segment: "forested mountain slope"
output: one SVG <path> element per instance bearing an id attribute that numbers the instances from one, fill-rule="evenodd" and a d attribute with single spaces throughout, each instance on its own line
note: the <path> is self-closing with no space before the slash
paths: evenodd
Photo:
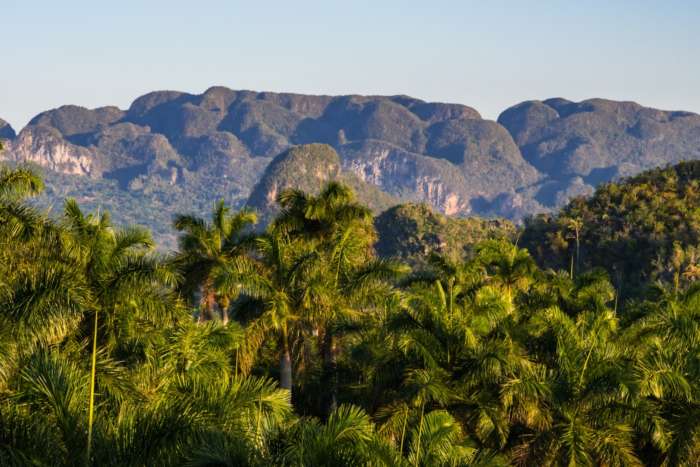
<path id="1" fill-rule="evenodd" d="M 273 159 L 252 191 L 246 205 L 258 213 L 260 227 L 265 227 L 278 211 L 277 196 L 287 189 L 295 189 L 316 195 L 323 186 L 332 181 L 341 182 L 353 188 L 361 202 L 372 209 L 377 214 L 399 203 L 398 199 L 381 191 L 378 187 L 362 180 L 353 173 L 342 169 L 340 157 L 331 146 L 324 144 L 306 144 L 292 147 Z"/>
<path id="2" fill-rule="evenodd" d="M 607 183 L 598 188 L 591 198 L 576 198 L 558 213 L 537 216 L 526 221 L 521 244 L 527 247 L 541 264 L 548 267 L 582 270 L 598 267 L 605 268 L 616 283 L 627 288 L 622 294 L 628 294 L 658 280 L 677 284 L 691 282 L 700 278 L 700 161 L 692 161 L 665 168 L 652 170 L 616 183 Z"/>
<path id="3" fill-rule="evenodd" d="M 435 211 L 427 205 L 407 203 L 395 206 L 376 216 L 374 221 L 378 236 L 378 240 L 375 246 L 378 255 L 386 258 L 399 259 L 413 265 L 425 265 L 432 255 L 440 255 L 456 261 L 473 256 L 477 244 L 489 239 L 500 239 L 515 240 L 517 231 L 515 225 L 504 219 L 484 219 L 477 217 L 463 218 L 453 218 Z"/>

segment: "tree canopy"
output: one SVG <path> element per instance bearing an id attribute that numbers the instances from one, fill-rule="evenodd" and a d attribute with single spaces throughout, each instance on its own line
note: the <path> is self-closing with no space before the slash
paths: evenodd
<path id="1" fill-rule="evenodd" d="M 174 218 L 181 247 L 170 256 L 157 252 L 148 230 L 113 225 L 108 212 L 85 213 L 74 200 L 67 200 L 60 214 L 33 208 L 30 198 L 42 190 L 41 180 L 27 167 L 0 170 L 0 465 L 100 465 L 167 466 L 292 465 L 296 466 L 615 465 L 690 465 L 700 455 L 700 284 L 693 272 L 697 207 L 687 211 L 697 194 L 700 166 L 687 164 L 634 178 L 635 192 L 608 184 L 589 201 L 577 200 L 558 215 L 530 221 L 518 246 L 502 235 L 488 236 L 459 255 L 430 253 L 410 266 L 375 255 L 375 219 L 348 187 L 332 181 L 315 195 L 289 189 L 278 194 L 279 213 L 264 232 L 254 230 L 255 213 L 231 211 L 223 201 L 215 203 L 209 220 L 187 213 Z"/>

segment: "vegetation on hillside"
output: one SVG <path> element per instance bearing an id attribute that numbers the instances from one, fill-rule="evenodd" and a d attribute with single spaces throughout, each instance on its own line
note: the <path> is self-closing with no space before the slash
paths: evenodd
<path id="1" fill-rule="evenodd" d="M 397 259 L 413 265 L 425 266 L 431 255 L 438 254 L 455 261 L 473 256 L 476 245 L 487 239 L 504 239 L 514 241 L 516 236 L 516 226 L 510 222 L 502 219 L 462 218 L 449 217 L 434 211 L 426 204 L 407 203 L 392 207 L 375 217 L 375 226 L 379 237 L 375 246 L 378 256 Z"/>
<path id="2" fill-rule="evenodd" d="M 185 174 L 185 181 L 181 184 L 173 184 L 155 177 L 149 180 L 141 187 L 128 190 L 121 189 L 119 181 L 110 179 L 93 179 L 83 176 L 63 174 L 48 170 L 44 170 L 42 176 L 46 182 L 46 190 L 31 202 L 43 208 L 51 208 L 53 212 L 60 212 L 61 200 L 74 197 L 85 209 L 92 211 L 103 210 L 109 211 L 117 225 L 140 225 L 149 228 L 162 251 L 174 251 L 177 246 L 177 233 L 171 224 L 173 216 L 180 212 L 202 212 L 210 209 L 213 203 L 225 196 L 232 206 L 240 207 L 245 204 L 248 193 L 237 191 L 234 185 L 219 181 L 216 189 L 211 183 L 212 174 L 194 173 Z"/>
<path id="3" fill-rule="evenodd" d="M 292 189 L 278 192 L 279 213 L 263 232 L 254 232 L 255 214 L 216 203 L 210 218 L 178 215 L 179 250 L 169 257 L 158 254 L 147 229 L 114 227 L 107 212 L 87 214 L 70 198 L 56 220 L 27 201 L 44 187 L 31 169 L 19 168 L 0 171 L 0 465 L 103 465 L 169 466 L 293 465 L 297 466 L 584 465 L 689 465 L 700 455 L 700 287 L 693 276 L 660 276 L 656 295 L 622 302 L 604 270 L 588 268 L 593 249 L 582 241 L 592 218 L 570 223 L 581 242 L 574 270 L 541 270 L 527 251 L 503 239 L 486 239 L 465 258 L 434 255 L 414 268 L 376 257 L 373 245 L 377 237 L 371 211 L 358 202 L 350 188 L 332 181 L 315 195 Z M 674 178 L 664 171 L 647 175 L 652 179 L 669 176 L 670 193 L 693 187 L 685 165 Z M 629 232 L 639 227 L 631 217 Z"/>
<path id="4" fill-rule="evenodd" d="M 377 186 L 363 181 L 353 173 L 342 169 L 340 155 L 328 144 L 306 144 L 293 147 L 276 156 L 269 165 L 260 179 L 253 188 L 246 205 L 258 211 L 261 227 L 266 226 L 279 211 L 277 196 L 286 189 L 297 189 L 315 195 L 329 182 L 340 182 L 352 188 L 360 201 L 378 213 L 383 211 L 399 203 L 399 199 L 384 192 Z"/>
<path id="5" fill-rule="evenodd" d="M 617 183 L 611 183 L 601 186 L 590 199 L 577 197 L 557 215 L 541 215 L 527 220 L 521 243 L 532 252 L 538 263 L 551 268 L 583 271 L 598 267 L 605 268 L 622 296 L 629 296 L 642 291 L 645 286 L 656 281 L 672 284 L 675 289 L 691 283 L 700 277 L 700 161 L 692 161 L 661 169 L 655 169 Z"/>

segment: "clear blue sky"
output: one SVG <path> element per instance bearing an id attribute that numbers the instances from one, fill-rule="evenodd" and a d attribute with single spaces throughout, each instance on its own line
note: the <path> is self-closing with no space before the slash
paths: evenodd
<path id="1" fill-rule="evenodd" d="M 350 93 L 407 94 L 428 100 L 465 103 L 478 109 L 485 117 L 494 118 L 505 108 L 520 101 L 558 96 L 576 100 L 592 97 L 632 100 L 651 106 L 700 112 L 700 4 L 697 0 L 519 1 L 378 0 L 324 1 L 105 0 L 75 1 L 2 0 L 0 7 L 0 115 L 18 129 L 39 111 L 69 103 L 92 107 L 111 104 L 126 108 L 136 96 L 155 89 L 174 89 L 200 93 L 213 84 L 242 89 L 332 94 Z"/>

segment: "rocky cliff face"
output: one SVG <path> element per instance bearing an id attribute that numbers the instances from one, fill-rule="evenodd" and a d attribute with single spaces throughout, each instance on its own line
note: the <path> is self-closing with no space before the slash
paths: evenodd
<path id="1" fill-rule="evenodd" d="M 493 199 L 505 190 L 516 190 L 537 181 L 541 176 L 521 155 L 509 133 L 496 122 L 483 120 L 475 109 L 462 105 L 430 103 L 404 96 L 315 96 L 237 91 L 215 86 L 200 95 L 168 91 L 150 93 L 137 99 L 126 112 L 112 106 L 92 110 L 74 106 L 64 106 L 36 116 L 10 146 L 5 157 L 17 161 L 27 160 L 62 173 L 116 179 L 126 189 L 141 189 L 156 177 L 161 182 L 180 183 L 189 175 L 190 179 L 206 178 L 211 188 L 221 191 L 217 179 L 235 184 L 238 192 L 249 192 L 272 157 L 297 144 L 327 143 L 340 152 L 342 168 L 397 198 L 426 202 L 449 214 L 461 215 L 473 213 L 473 199 Z"/>
<path id="2" fill-rule="evenodd" d="M 102 175 L 100 162 L 88 149 L 74 145 L 62 138 L 58 130 L 50 127 L 33 127 L 25 130 L 7 144 L 6 153 L 8 159 L 13 161 L 34 163 L 53 171 L 69 174 L 98 177 Z"/>
<path id="3" fill-rule="evenodd" d="M 482 119 L 476 110 L 460 104 L 429 103 L 406 96 L 320 96 L 244 91 L 215 87 L 199 95 L 163 90 L 138 97 L 126 111 L 111 106 L 92 110 L 68 105 L 39 114 L 16 136 L 9 126 L 0 121 L 0 137 L 10 140 L 2 157 L 14 161 L 31 161 L 56 172 L 113 181 L 119 188 L 143 199 L 144 209 L 180 210 L 171 193 L 184 193 L 199 203 L 214 197 L 224 197 L 237 207 L 244 203 L 273 157 L 297 145 L 320 143 L 329 145 L 339 154 L 339 171 L 398 200 L 427 203 L 448 215 L 494 214 L 514 218 L 560 206 L 571 197 L 591 193 L 596 184 L 656 166 L 700 157 L 700 116 L 692 113 L 659 111 L 631 103 L 594 99 L 576 103 L 561 99 L 525 102 L 505 110 L 496 122 Z"/>
<path id="4" fill-rule="evenodd" d="M 379 141 L 342 144 L 339 150 L 343 157 L 343 167 L 365 182 L 379 187 L 386 192 L 403 199 L 419 202 L 425 202 L 448 214 L 466 214 L 471 212 L 470 200 L 474 194 L 461 171 L 457 170 L 447 161 L 410 152 L 391 144 Z"/>
<path id="5" fill-rule="evenodd" d="M 1 119 L 0 120 L 0 139 L 7 140 L 9 140 L 14 139 L 16 135 L 14 130 L 11 125 L 10 125 L 5 121 Z"/>

